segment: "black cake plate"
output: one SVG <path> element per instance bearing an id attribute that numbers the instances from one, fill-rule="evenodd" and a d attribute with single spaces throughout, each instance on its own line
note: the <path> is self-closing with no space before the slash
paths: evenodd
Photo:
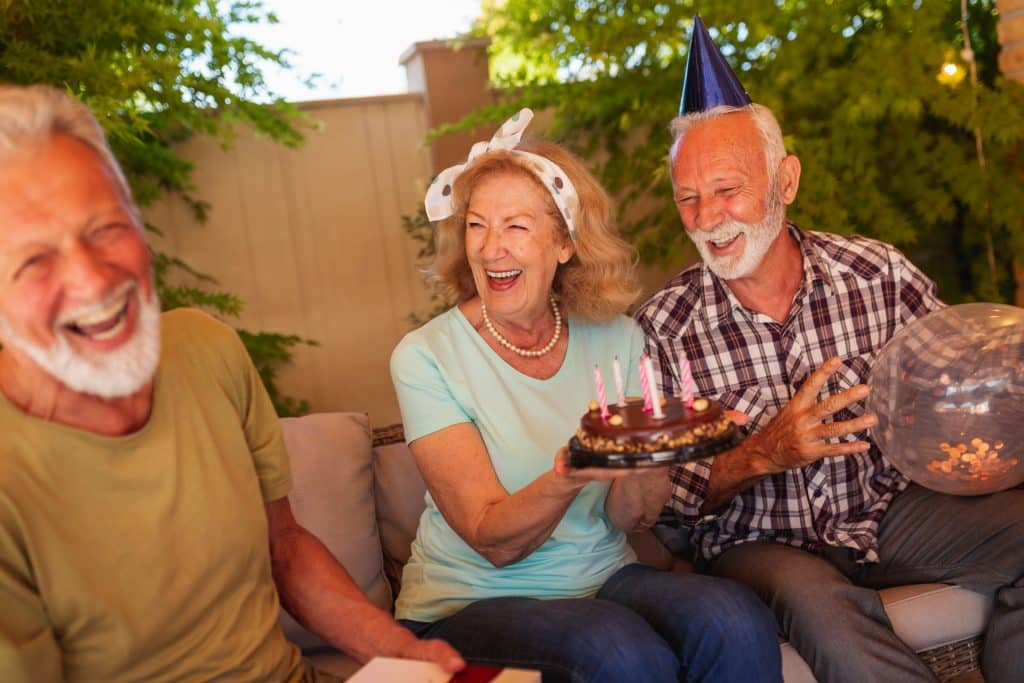
<path id="1" fill-rule="evenodd" d="M 730 425 L 729 429 L 723 434 L 715 439 L 673 450 L 648 453 L 605 453 L 590 451 L 583 448 L 576 436 L 571 437 L 568 445 L 570 466 L 577 468 L 592 467 L 624 469 L 625 468 L 658 467 L 671 465 L 718 454 L 733 448 L 743 440 L 740 430 L 734 425 Z"/>

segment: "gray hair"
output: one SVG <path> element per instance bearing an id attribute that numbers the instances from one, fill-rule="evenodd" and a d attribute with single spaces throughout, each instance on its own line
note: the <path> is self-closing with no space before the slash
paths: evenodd
<path id="1" fill-rule="evenodd" d="M 52 136 L 60 134 L 69 136 L 84 144 L 94 152 L 101 164 L 110 174 L 123 198 L 133 211 L 137 212 L 128 183 L 107 142 L 103 129 L 87 106 L 64 91 L 47 85 L 32 85 L 28 86 L 0 85 L 0 154 L 11 154 L 24 146 L 43 143 Z"/>
<path id="2" fill-rule="evenodd" d="M 768 175 L 770 179 L 774 178 L 780 162 L 787 156 L 780 126 L 771 110 L 760 104 L 754 103 L 740 107 L 729 105 L 720 105 L 707 110 L 678 116 L 669 124 L 673 139 L 669 155 L 670 179 L 671 177 L 671 167 L 685 132 L 694 124 L 711 120 L 735 112 L 746 112 L 752 119 L 759 131 L 764 143 L 764 152 Z"/>

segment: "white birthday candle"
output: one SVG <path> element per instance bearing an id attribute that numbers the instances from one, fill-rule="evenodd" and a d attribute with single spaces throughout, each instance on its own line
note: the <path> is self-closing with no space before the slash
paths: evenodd
<path id="1" fill-rule="evenodd" d="M 653 368 L 653 363 L 650 357 L 645 355 L 643 359 L 644 370 L 647 375 L 651 398 L 651 405 L 654 419 L 664 419 L 664 414 L 661 407 L 661 398 Z"/>
<path id="2" fill-rule="evenodd" d="M 616 386 L 618 406 L 626 406 L 624 391 L 623 379 L 622 377 L 620 364 L 617 356 L 615 356 L 613 360 L 613 373 Z"/>

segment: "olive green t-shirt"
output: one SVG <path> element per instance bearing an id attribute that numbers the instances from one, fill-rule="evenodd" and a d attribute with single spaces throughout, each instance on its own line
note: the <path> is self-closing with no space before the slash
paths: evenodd
<path id="1" fill-rule="evenodd" d="M 291 488 L 291 475 L 278 421 L 267 395 L 237 335 L 230 328 L 198 311 L 182 309 L 163 314 L 162 349 L 151 416 L 144 428 L 128 436 L 108 437 L 27 416 L 0 395 L 0 678 L 3 682 L 178 680 L 301 681 L 305 668 L 297 649 L 285 639 L 278 624 L 279 604 L 271 573 L 264 503 L 285 497 Z"/>

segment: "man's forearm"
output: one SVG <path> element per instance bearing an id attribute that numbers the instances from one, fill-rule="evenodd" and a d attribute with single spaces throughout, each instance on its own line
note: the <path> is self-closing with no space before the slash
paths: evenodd
<path id="1" fill-rule="evenodd" d="M 283 605 L 303 626 L 360 661 L 366 661 L 376 655 L 394 655 L 417 637 L 394 621 L 388 613 L 380 609 L 366 597 L 352 578 L 319 540 L 302 527 L 297 527 L 276 542 L 272 555 L 273 576 Z"/>
<path id="2" fill-rule="evenodd" d="M 752 438 L 737 448 L 714 457 L 712 461 L 710 475 L 708 481 L 708 489 L 700 508 L 701 513 L 709 514 L 714 512 L 772 472 L 771 468 L 767 466 L 768 460 L 760 451 L 760 447 Z"/>

